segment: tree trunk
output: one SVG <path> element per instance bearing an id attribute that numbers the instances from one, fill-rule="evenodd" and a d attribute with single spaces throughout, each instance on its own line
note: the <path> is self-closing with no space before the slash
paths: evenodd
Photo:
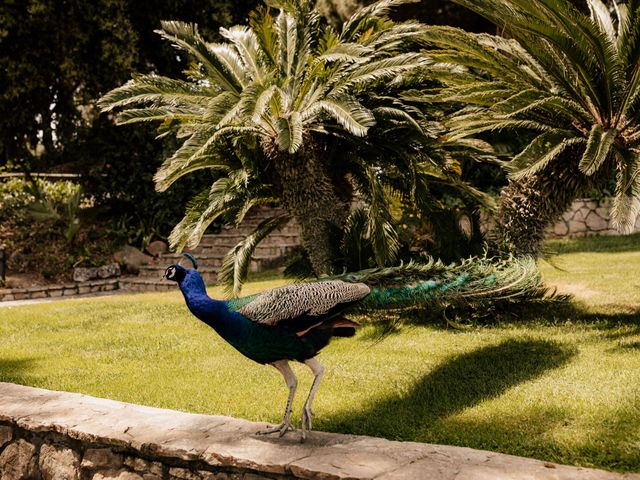
<path id="1" fill-rule="evenodd" d="M 513 180 L 502 190 L 496 221 L 496 228 L 493 236 L 499 250 L 517 255 L 531 255 L 535 258 L 539 257 L 547 228 L 559 220 L 561 216 L 570 206 L 575 199 L 583 195 L 595 185 L 594 179 L 583 174 L 578 169 L 578 155 L 573 155 L 563 161 L 555 162 L 536 174 L 519 180 Z"/>
<path id="2" fill-rule="evenodd" d="M 327 160 L 322 158 L 323 152 L 310 141 L 300 151 L 292 155 L 285 152 L 275 152 L 272 158 L 280 180 L 285 208 L 294 216 L 301 228 L 302 245 L 308 253 L 314 272 L 318 275 L 334 273 L 338 268 L 338 261 L 340 257 L 340 245 L 343 228 L 349 213 L 349 202 L 345 199 L 351 197 L 343 192 L 337 192 L 336 183 L 331 178 L 327 170 Z"/>

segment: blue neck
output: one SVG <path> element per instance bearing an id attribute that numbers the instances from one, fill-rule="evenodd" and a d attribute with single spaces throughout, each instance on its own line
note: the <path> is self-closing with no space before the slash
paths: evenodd
<path id="1" fill-rule="evenodd" d="M 199 273 L 195 270 L 189 268 L 185 277 L 179 284 L 189 310 L 199 319 L 216 330 L 220 335 L 225 336 L 225 333 L 229 331 L 233 319 L 227 307 L 227 302 L 215 300 L 207 296 L 205 283 Z"/>

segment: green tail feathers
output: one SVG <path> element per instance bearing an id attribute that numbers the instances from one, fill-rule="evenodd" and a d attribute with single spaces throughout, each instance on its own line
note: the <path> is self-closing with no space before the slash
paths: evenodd
<path id="1" fill-rule="evenodd" d="M 482 258 L 471 258 L 458 263 L 446 265 L 440 261 L 431 260 L 425 263 L 412 262 L 395 267 L 366 270 L 335 277 L 334 278 L 352 282 L 363 282 L 371 287 L 371 293 L 354 306 L 352 311 L 363 313 L 373 310 L 403 309 L 418 306 L 439 305 L 471 305 L 476 306 L 501 300 L 522 300 L 542 297 L 546 291 L 534 259 L 530 257 L 512 258 L 501 260 Z"/>

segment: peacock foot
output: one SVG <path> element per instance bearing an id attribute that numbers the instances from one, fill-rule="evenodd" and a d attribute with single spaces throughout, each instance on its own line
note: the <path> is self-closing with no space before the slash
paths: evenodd
<path id="1" fill-rule="evenodd" d="M 256 433 L 259 435 L 266 435 L 278 432 L 280 437 L 284 436 L 288 431 L 293 431 L 296 429 L 291 425 L 289 420 L 287 420 L 276 426 L 261 430 Z"/>
<path id="2" fill-rule="evenodd" d="M 310 407 L 305 405 L 303 409 L 302 416 L 302 439 L 304 440 L 306 437 L 306 432 L 312 430 L 312 420 L 315 414 Z"/>

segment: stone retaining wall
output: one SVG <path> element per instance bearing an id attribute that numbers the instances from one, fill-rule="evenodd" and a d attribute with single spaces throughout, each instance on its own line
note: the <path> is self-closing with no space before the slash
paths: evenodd
<path id="1" fill-rule="evenodd" d="M 370 437 L 312 432 L 303 444 L 299 432 L 291 432 L 282 438 L 257 434 L 265 425 L 227 417 L 198 415 L 134 405 L 77 394 L 39 389 L 0 382 L 0 479 L 6 480 L 280 480 L 297 478 L 318 480 L 373 479 L 405 480 L 522 479 L 640 480 L 640 475 L 630 474 L 624 475 L 597 470 L 565 466 L 542 461 L 465 448 L 392 441 Z"/>
<path id="2" fill-rule="evenodd" d="M 0 301 L 24 300 L 50 298 L 63 297 L 95 293 L 117 290 L 119 287 L 119 283 L 118 279 L 107 279 L 105 280 L 99 280 L 69 284 L 42 286 L 26 288 L 0 289 Z"/>
<path id="3" fill-rule="evenodd" d="M 589 199 L 577 199 L 557 223 L 554 227 L 548 229 L 548 236 L 552 238 L 564 238 L 579 237 L 597 235 L 616 235 L 619 233 L 611 226 L 610 217 L 610 210 L 612 205 L 612 201 L 609 197 L 600 201 Z M 640 216 L 637 217 L 634 232 L 640 232 Z"/>

